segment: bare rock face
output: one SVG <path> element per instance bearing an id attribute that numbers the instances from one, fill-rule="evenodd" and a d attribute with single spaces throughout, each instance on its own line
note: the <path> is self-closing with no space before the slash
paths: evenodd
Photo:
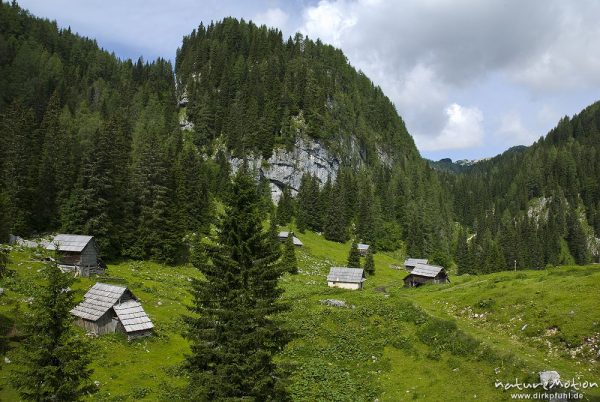
<path id="1" fill-rule="evenodd" d="M 278 201 L 285 186 L 289 187 L 293 196 L 297 194 L 303 174 L 308 173 L 314 176 L 323 184 L 330 178 L 334 182 L 339 168 L 339 160 L 319 142 L 312 140 L 308 140 L 298 136 L 292 150 L 280 149 L 274 150 L 273 155 L 265 161 L 262 157 L 254 157 L 246 159 L 250 170 L 256 172 L 257 176 L 269 180 L 271 187 L 272 198 L 274 202 Z M 243 164 L 243 160 L 238 158 L 229 158 L 234 173 Z"/>

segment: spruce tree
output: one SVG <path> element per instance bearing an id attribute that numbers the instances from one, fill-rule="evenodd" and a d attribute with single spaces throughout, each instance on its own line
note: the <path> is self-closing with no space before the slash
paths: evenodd
<path id="1" fill-rule="evenodd" d="M 292 274 L 298 274 L 298 265 L 296 256 L 295 251 L 295 246 L 293 241 L 293 237 L 294 237 L 292 232 L 290 232 L 285 242 L 282 260 L 282 265 L 284 270 Z"/>
<path id="2" fill-rule="evenodd" d="M 591 259 L 591 254 L 590 254 L 587 242 L 587 237 L 583 229 L 582 224 L 579 219 L 579 210 L 573 210 L 568 214 L 567 227 L 568 231 L 567 240 L 571 253 L 574 258 L 576 263 L 581 265 L 589 263 Z"/>
<path id="3" fill-rule="evenodd" d="M 366 255 L 365 260 L 364 269 L 367 275 L 372 276 L 376 275 L 375 274 L 375 266 L 374 257 L 371 248 L 369 248 Z"/>
<path id="4" fill-rule="evenodd" d="M 9 226 L 8 205 L 8 197 L 4 193 L 0 192 L 0 244 L 8 242 L 10 230 Z"/>
<path id="5" fill-rule="evenodd" d="M 6 274 L 8 269 L 10 249 L 6 246 L 5 246 L 0 243 L 0 278 L 3 278 Z"/>
<path id="6" fill-rule="evenodd" d="M 188 317 L 188 330 L 186 334 L 191 344 L 191 353 L 187 358 L 187 367 L 190 379 L 189 388 L 189 400 L 288 400 L 280 374 L 273 360 L 275 354 L 282 350 L 287 342 L 287 336 L 277 320 L 277 314 L 286 309 L 280 298 L 283 291 L 278 285 L 278 280 L 283 272 L 277 261 L 280 255 L 273 246 L 268 233 L 262 231 L 262 217 L 258 214 L 260 200 L 254 180 L 241 168 L 233 182 L 230 194 L 226 201 L 225 214 L 217 224 L 218 229 L 211 242 L 196 245 L 193 259 L 194 265 L 202 272 L 204 279 L 193 282 L 193 317 Z"/>
<path id="7" fill-rule="evenodd" d="M 289 224 L 291 221 L 294 213 L 293 208 L 293 201 L 291 196 L 289 187 L 286 186 L 283 190 L 281 197 L 278 203 L 277 210 L 277 223 L 283 226 Z"/>
<path id="8" fill-rule="evenodd" d="M 71 275 L 62 273 L 55 262 L 49 261 L 43 271 L 45 282 L 35 296 L 25 328 L 25 339 L 18 353 L 11 381 L 23 400 L 34 401 L 77 401 L 97 388 L 89 381 L 92 371 L 89 367 L 90 362 L 89 349 L 81 332 L 74 329 L 72 316 L 70 311 L 75 305 L 70 287 L 74 283 Z"/>
<path id="9" fill-rule="evenodd" d="M 461 229 L 459 235 L 455 255 L 455 260 L 458 267 L 458 275 L 469 273 L 471 270 L 469 258 L 469 249 L 467 241 L 467 232 L 463 229 Z"/>
<path id="10" fill-rule="evenodd" d="M 348 237 L 347 223 L 344 205 L 344 198 L 340 181 L 337 181 L 335 186 L 332 188 L 329 199 L 331 201 L 327 207 L 327 213 L 325 218 L 324 235 L 327 240 L 336 241 L 342 243 L 346 241 Z"/>
<path id="11" fill-rule="evenodd" d="M 347 264 L 348 267 L 359 268 L 361 267 L 360 260 L 360 253 L 357 246 L 356 242 L 353 242 L 349 253 Z"/>

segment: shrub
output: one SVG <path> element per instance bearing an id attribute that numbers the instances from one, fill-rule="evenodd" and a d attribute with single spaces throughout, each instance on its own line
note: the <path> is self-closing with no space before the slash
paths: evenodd
<path id="1" fill-rule="evenodd" d="M 418 331 L 417 334 L 420 340 L 425 344 L 430 346 L 437 352 L 442 352 L 447 351 L 453 355 L 464 356 L 474 353 L 479 344 L 477 340 L 471 336 L 461 331 L 456 325 L 455 321 L 449 320 L 445 320 L 431 317 Z"/>

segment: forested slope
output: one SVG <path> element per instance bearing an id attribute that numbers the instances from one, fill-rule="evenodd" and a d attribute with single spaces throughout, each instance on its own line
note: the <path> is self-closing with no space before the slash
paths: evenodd
<path id="1" fill-rule="evenodd" d="M 93 40 L 81 37 L 49 21 L 33 17 L 17 5 L 1 3 L 0 10 L 0 140 L 3 145 L 0 157 L 1 236 L 5 239 L 9 232 L 27 237 L 57 231 L 94 234 L 105 257 L 150 258 L 169 262 L 186 258 L 186 235 L 206 231 L 213 221 L 213 209 L 225 190 L 231 157 L 251 158 L 257 154 L 268 155 L 275 149 L 292 149 L 297 137 L 319 141 L 340 160 L 339 171 L 329 184 L 306 176 L 295 201 L 287 195 L 278 216 L 282 224 L 296 217 L 300 227 L 323 231 L 328 239 L 343 241 L 353 237 L 388 250 L 406 245 L 414 255 L 449 254 L 450 215 L 437 175 L 422 160 L 392 103 L 368 78 L 350 66 L 340 50 L 299 36 L 284 41 L 281 32 L 230 18 L 198 29 L 185 39 L 177 55 L 177 80 L 170 62 L 160 59 L 152 62 L 121 60 L 99 48 Z M 185 112 L 195 125 L 192 130 L 180 130 L 178 117 Z M 188 95 L 187 109 L 178 111 L 178 95 Z M 268 187 L 265 193 L 264 213 L 270 211 Z"/>
<path id="2" fill-rule="evenodd" d="M 179 233 L 189 226 L 197 227 L 206 223 L 208 184 L 200 172 L 202 163 L 198 156 L 183 146 L 178 128 L 174 81 L 171 64 L 161 58 L 151 63 L 122 61 L 98 47 L 95 41 L 78 36 L 67 29 L 58 29 L 56 23 L 34 17 L 14 3 L 10 5 L 2 2 L 0 6 L 0 146 L 0 222 L 2 242 L 9 232 L 24 236 L 59 230 L 96 235 L 105 256 L 127 255 L 138 258 L 154 258 L 166 261 L 174 261 L 181 241 Z M 180 215 L 187 211 L 195 211 L 184 218 Z"/>
<path id="3" fill-rule="evenodd" d="M 186 114 L 193 124 L 192 139 L 199 149 L 214 153 L 224 148 L 233 156 L 249 158 L 258 157 L 269 158 L 275 149 L 286 148 L 291 153 L 298 136 L 320 142 L 340 160 L 340 169 L 330 182 L 305 175 L 300 186 L 295 207 L 284 189 L 278 222 L 285 225 L 295 214 L 299 228 L 323 232 L 329 240 L 344 241 L 351 237 L 377 245 L 381 250 L 400 247 L 404 239 L 410 253 L 417 255 L 447 254 L 449 250 L 447 242 L 450 235 L 450 217 L 448 205 L 444 199 L 437 176 L 420 157 L 412 139 L 389 99 L 361 72 L 356 72 L 339 49 L 304 37 L 300 33 L 285 41 L 280 31 L 240 20 L 228 18 L 221 22 L 201 25 L 185 38 L 177 54 L 176 69 L 180 96 L 187 102 Z"/>
<path id="4" fill-rule="evenodd" d="M 446 191 L 453 195 L 456 219 L 469 230 L 461 234 L 456 252 L 456 259 L 463 271 L 482 272 L 507 268 L 542 267 L 548 264 L 586 263 L 598 258 L 600 230 L 600 103 L 595 103 L 571 118 L 565 117 L 547 135 L 525 150 L 509 151 L 491 160 L 478 163 L 463 174 L 443 174 Z M 476 234 L 467 242 L 471 234 Z"/>

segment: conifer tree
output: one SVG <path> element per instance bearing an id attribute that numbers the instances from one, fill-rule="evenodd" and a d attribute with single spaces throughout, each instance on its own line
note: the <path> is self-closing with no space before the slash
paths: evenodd
<path id="1" fill-rule="evenodd" d="M 374 257 L 372 252 L 371 247 L 370 247 L 367 252 L 365 259 L 364 269 L 367 275 L 372 276 L 376 275 L 375 274 L 375 266 Z"/>
<path id="2" fill-rule="evenodd" d="M 295 251 L 295 246 L 293 240 L 293 233 L 289 232 L 288 236 L 284 244 L 284 248 L 282 260 L 282 265 L 284 270 L 292 274 L 298 274 L 298 265 L 296 256 Z"/>
<path id="3" fill-rule="evenodd" d="M 376 220 L 375 201 L 372 188 L 370 182 L 364 179 L 359 197 L 358 206 L 357 226 L 356 228 L 357 236 L 364 242 L 371 244 L 375 243 Z"/>
<path id="4" fill-rule="evenodd" d="M 269 225 L 268 238 L 276 252 L 280 252 L 280 244 L 278 226 L 276 220 L 275 214 L 276 213 L 272 212 L 269 219 Z"/>
<path id="5" fill-rule="evenodd" d="M 358 247 L 356 242 L 353 242 L 349 253 L 347 264 L 348 267 L 359 268 L 361 267 L 360 260 L 360 252 L 358 251 Z"/>
<path id="6" fill-rule="evenodd" d="M 206 278 L 193 282 L 193 306 L 191 310 L 195 315 L 187 319 L 188 327 L 187 335 L 191 344 L 191 353 L 187 358 L 187 367 L 190 379 L 188 396 L 192 400 L 288 400 L 280 374 L 272 358 L 287 344 L 287 337 L 277 321 L 277 314 L 286 308 L 279 299 L 283 291 L 278 286 L 278 280 L 283 272 L 278 261 L 280 254 L 273 246 L 268 233 L 262 231 L 262 216 L 258 213 L 260 200 L 254 180 L 241 168 L 233 182 L 230 196 L 226 199 L 225 214 L 218 224 L 217 233 L 210 242 L 196 245 L 193 262 Z"/>
<path id="7" fill-rule="evenodd" d="M 291 221 L 294 213 L 293 208 L 293 201 L 290 192 L 289 188 L 286 186 L 283 191 L 277 207 L 277 223 L 283 226 L 289 224 Z"/>
<path id="8" fill-rule="evenodd" d="M 461 229 L 459 234 L 455 256 L 456 263 L 458 267 L 458 275 L 466 274 L 471 272 L 471 268 L 469 252 L 469 248 L 467 240 L 467 234 L 465 230 Z"/>
<path id="9" fill-rule="evenodd" d="M 336 241 L 342 243 L 346 241 L 348 237 L 348 234 L 346 216 L 344 207 L 344 199 L 341 185 L 338 181 L 331 191 L 329 199 L 330 201 L 327 209 L 326 220 L 324 228 L 324 235 L 327 240 Z"/>
<path id="10" fill-rule="evenodd" d="M 9 235 L 10 231 L 9 225 L 8 206 L 8 197 L 4 193 L 0 192 L 0 244 L 8 242 Z"/>
<path id="11" fill-rule="evenodd" d="M 308 227 L 310 219 L 311 199 L 310 189 L 311 185 L 311 180 L 309 175 L 306 173 L 302 176 L 300 185 L 297 196 L 297 205 L 298 209 L 297 212 L 296 223 L 298 230 L 303 234 Z"/>
<path id="12" fill-rule="evenodd" d="M 581 223 L 579 220 L 579 214 L 577 210 L 574 210 L 569 213 L 567 221 L 568 234 L 567 239 L 570 251 L 577 264 L 585 264 L 590 263 L 591 257 L 587 243 L 587 239 Z"/>
<path id="13" fill-rule="evenodd" d="M 51 261 L 47 263 L 44 269 L 45 283 L 38 291 L 34 299 L 25 329 L 25 339 L 18 353 L 11 381 L 23 400 L 34 401 L 78 401 L 85 395 L 93 392 L 96 387 L 89 381 L 92 371 L 89 367 L 90 362 L 89 349 L 80 331 L 75 331 L 70 311 L 75 305 L 70 287 L 73 283 L 72 276 L 61 272 L 56 263 Z"/>

